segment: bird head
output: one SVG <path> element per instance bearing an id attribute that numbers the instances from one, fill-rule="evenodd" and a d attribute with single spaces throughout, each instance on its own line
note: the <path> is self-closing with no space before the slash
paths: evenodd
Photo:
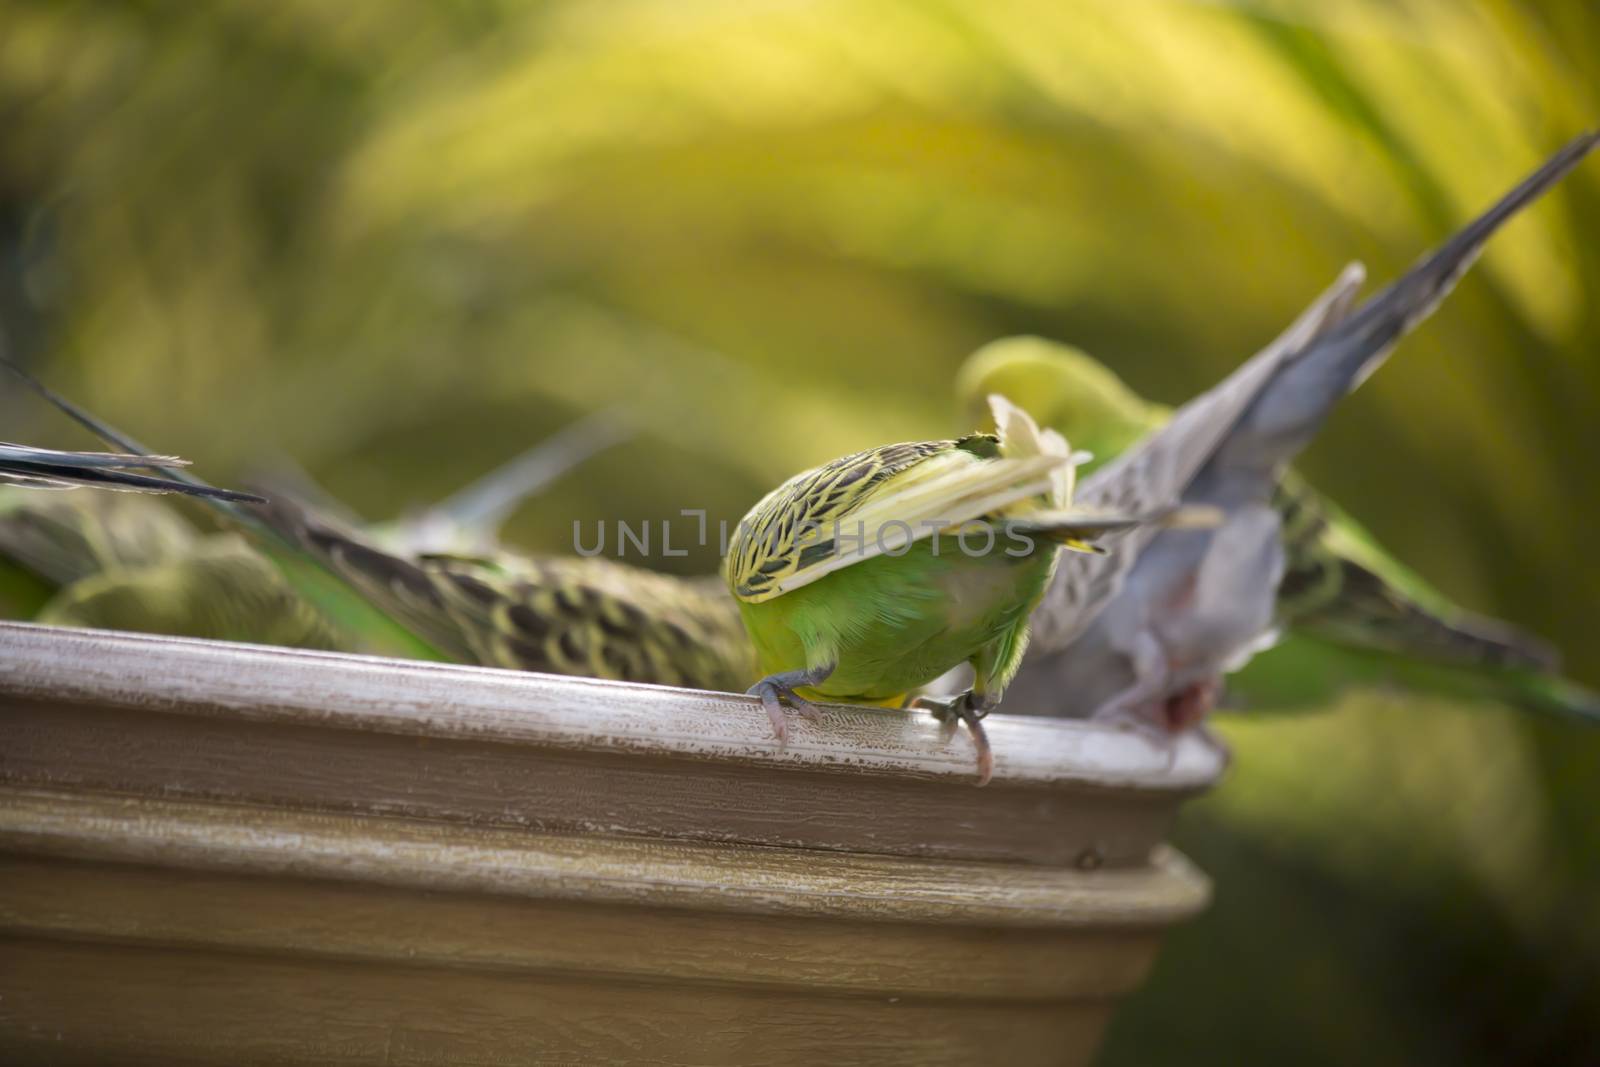
<path id="1" fill-rule="evenodd" d="M 965 417 L 982 428 L 993 428 L 987 397 L 999 393 L 1027 412 L 1041 425 L 1062 432 L 1075 446 L 1087 449 L 1099 463 L 1119 453 L 1161 419 L 1161 411 L 1137 395 L 1116 374 L 1080 349 L 1036 337 L 1024 336 L 995 340 L 970 355 L 956 374 L 956 392 Z"/>

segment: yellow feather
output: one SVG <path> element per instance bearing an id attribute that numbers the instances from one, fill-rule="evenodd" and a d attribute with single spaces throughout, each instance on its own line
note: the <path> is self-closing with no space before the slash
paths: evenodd
<path id="1" fill-rule="evenodd" d="M 1005 518 L 1031 523 L 1043 516 L 1047 526 L 1067 518 L 1082 519 L 1091 530 L 1099 515 L 1067 512 L 1074 485 L 1073 467 L 1080 459 L 1057 432 L 1040 429 L 1028 414 L 998 395 L 989 398 L 999 436 L 997 456 L 984 456 L 948 441 L 885 447 L 795 476 L 756 505 L 743 522 L 728 555 L 727 580 L 738 599 L 758 604 L 806 585 L 857 562 L 902 551 L 903 547 L 983 518 Z M 885 458 L 892 455 L 903 462 L 908 450 L 921 455 L 883 477 Z M 857 473 L 846 493 L 839 492 L 842 470 Z M 856 467 L 874 471 L 879 477 L 862 476 Z M 805 522 L 821 527 L 801 532 Z"/>

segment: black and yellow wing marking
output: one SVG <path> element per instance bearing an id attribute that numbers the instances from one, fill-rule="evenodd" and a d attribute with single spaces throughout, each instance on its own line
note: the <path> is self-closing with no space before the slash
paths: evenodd
<path id="1" fill-rule="evenodd" d="M 1069 461 L 1066 453 L 1004 457 L 999 439 L 989 435 L 973 435 L 959 440 L 901 443 L 855 453 L 792 478 L 759 502 L 741 523 L 730 544 L 724 572 L 730 589 L 743 602 L 758 603 L 805 585 L 843 567 L 894 550 L 909 540 L 921 540 L 943 529 L 987 516 L 1034 496 L 1048 502 L 1053 489 L 1052 472 Z"/>
<path id="2" fill-rule="evenodd" d="M 406 558 L 374 546 L 361 534 L 295 508 L 279 498 L 266 510 L 272 525 L 316 558 L 369 603 L 451 659 L 488 666 L 737 692 L 755 678 L 754 656 L 735 604 L 716 578 L 683 579 L 601 559 L 521 557 L 508 552 L 485 558 L 434 555 Z"/>
<path id="3" fill-rule="evenodd" d="M 814 561 L 829 557 L 837 547 L 826 532 L 888 479 L 922 461 L 956 447 L 954 440 L 894 444 L 857 452 L 791 478 L 761 500 L 741 522 L 730 545 L 726 566 L 734 594 L 749 600 L 773 588 L 775 582 Z"/>
<path id="4" fill-rule="evenodd" d="M 1281 519 L 1287 563 L 1278 591 L 1278 616 L 1284 624 L 1340 643 L 1420 659 L 1490 668 L 1521 669 L 1552 672 L 1558 669 L 1558 657 L 1550 646 L 1508 624 L 1468 613 L 1428 594 L 1427 588 L 1404 568 L 1373 551 L 1363 532 L 1291 472 L 1279 481 L 1272 502 Z"/>
<path id="5" fill-rule="evenodd" d="M 462 631 L 470 637 L 479 663 L 509 668 L 723 691 L 741 691 L 755 676 L 754 657 L 734 603 L 716 579 L 687 580 L 597 559 L 520 559 L 505 556 L 492 561 L 442 557 L 422 559 L 421 566 L 434 579 Z"/>

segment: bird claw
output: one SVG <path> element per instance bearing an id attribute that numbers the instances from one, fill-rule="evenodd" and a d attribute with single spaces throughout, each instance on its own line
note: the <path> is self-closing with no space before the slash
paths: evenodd
<path id="1" fill-rule="evenodd" d="M 820 722 L 823 718 L 823 712 L 816 705 L 792 692 L 787 695 L 790 708 L 802 718 L 810 722 Z"/>
<path id="2" fill-rule="evenodd" d="M 1207 727 L 1207 718 L 1217 702 L 1221 687 L 1215 678 L 1191 683 L 1160 700 L 1145 700 L 1142 696 L 1122 695 L 1096 710 L 1089 718 L 1139 735 L 1154 747 L 1166 753 L 1169 771 L 1176 761 L 1179 735 L 1194 729 L 1226 752 L 1228 747 Z"/>
<path id="3" fill-rule="evenodd" d="M 1176 761 L 1177 747 L 1177 734 L 1167 728 L 1164 722 L 1158 724 L 1138 707 L 1124 703 L 1119 703 L 1099 710 L 1090 716 L 1091 721 L 1106 724 L 1138 736 L 1158 751 L 1165 753 L 1167 758 L 1166 769 L 1170 770 Z"/>
<path id="4" fill-rule="evenodd" d="M 1088 717 L 1091 721 L 1139 735 L 1153 744 L 1158 744 L 1168 739 L 1170 735 L 1163 725 L 1158 724 L 1137 706 L 1124 702 L 1117 702 L 1098 709 Z"/>
<path id="5" fill-rule="evenodd" d="M 975 747 L 978 767 L 978 786 L 984 786 L 991 780 L 994 766 L 992 749 L 981 721 L 991 709 L 969 690 L 951 699 L 920 696 L 913 698 L 909 706 L 929 711 L 941 723 L 941 740 L 947 744 L 960 724 L 966 725 Z"/>
<path id="6" fill-rule="evenodd" d="M 792 688 L 769 679 L 764 679 L 748 690 L 748 695 L 758 696 L 768 716 L 780 746 L 786 745 L 789 731 L 785 702 L 800 717 L 811 722 L 821 721 L 823 714 L 817 706 L 795 693 Z"/>
<path id="7" fill-rule="evenodd" d="M 787 719 L 776 687 L 767 683 L 759 683 L 749 691 L 749 695 L 757 695 L 770 720 L 775 735 L 781 747 L 786 744 L 788 731 Z"/>

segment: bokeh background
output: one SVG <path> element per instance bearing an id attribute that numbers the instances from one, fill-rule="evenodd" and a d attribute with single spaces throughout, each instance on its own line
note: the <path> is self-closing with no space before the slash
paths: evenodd
<path id="1" fill-rule="evenodd" d="M 9 349 L 90 408 L 224 481 L 271 455 L 291 456 L 336 495 L 374 519 L 437 497 L 587 412 L 622 404 L 641 434 L 558 484 L 516 516 L 506 539 L 531 551 L 569 551 L 573 521 L 662 519 L 696 506 L 731 519 L 792 471 L 866 445 L 957 430 L 950 378 L 963 355 L 993 337 L 1029 331 L 1082 344 L 1155 399 L 1181 402 L 1268 339 L 1353 257 L 1388 278 L 1600 114 L 1600 13 L 1590 2 L 1399 2 L 645 2 L 0 0 L 0 312 Z M 1218 880 L 1215 907 L 1172 938 L 1151 984 L 1117 1018 L 1103 1064 L 1579 1064 L 1600 1062 L 1600 731 L 1397 693 L 1363 692 L 1314 715 L 1225 719 L 1237 762 L 1224 787 L 1186 810 L 1176 841 Z M 1600 161 L 1594 160 L 1498 239 L 1458 292 L 1335 417 L 1300 467 L 1415 568 L 1466 605 L 1517 621 L 1560 644 L 1574 676 L 1596 686 L 1600 421 Z M 0 395 L 6 438 L 82 448 L 85 439 L 15 389 Z M 715 549 L 648 562 L 678 572 L 710 571 Z"/>

